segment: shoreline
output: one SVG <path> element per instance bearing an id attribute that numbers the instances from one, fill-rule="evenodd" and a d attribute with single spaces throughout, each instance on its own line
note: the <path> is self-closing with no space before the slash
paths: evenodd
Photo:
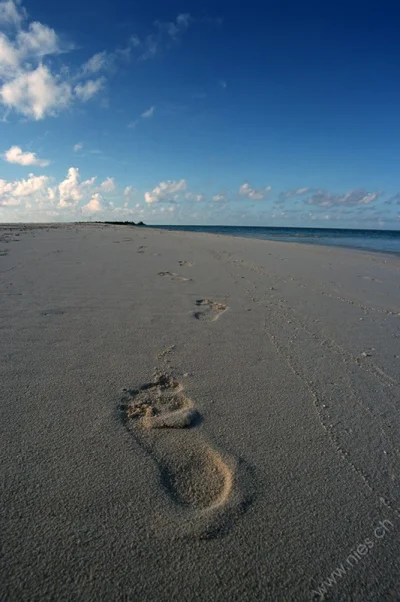
<path id="1" fill-rule="evenodd" d="M 304 241 L 295 240 L 276 240 L 273 238 L 263 238 L 255 236 L 244 236 L 218 232 L 210 232 L 194 230 L 190 230 L 191 226 L 187 226 L 187 231 L 184 226 L 176 228 L 175 226 L 166 226 L 164 227 L 147 225 L 144 227 L 155 229 L 165 230 L 173 232 L 187 232 L 208 234 L 212 234 L 220 236 L 231 236 L 235 238 L 244 238 L 252 240 L 263 240 L 273 242 L 281 242 L 289 244 L 297 244 L 313 246 L 324 246 L 341 249 L 358 250 L 373 253 L 381 253 L 400 257 L 400 251 L 393 251 L 362 247 L 354 245 L 344 245 L 334 244 L 327 242 L 317 242 L 313 243 Z M 398 231 L 389 230 L 386 232 L 396 232 Z M 369 232 L 369 230 L 365 230 L 364 232 Z M 347 232 L 344 228 L 342 231 Z M 316 238 L 324 238 L 323 236 Z M 377 231 L 373 230 L 371 231 L 375 232 Z"/>
<path id="2" fill-rule="evenodd" d="M 22 228 L 29 227 L 34 227 L 38 228 L 45 227 L 50 227 L 54 228 L 72 225 L 89 226 L 101 225 L 115 227 L 136 228 L 145 230 L 150 229 L 157 231 L 182 232 L 196 234 L 203 234 L 207 235 L 228 237 L 236 239 L 257 240 L 266 242 L 290 244 L 312 247 L 327 247 L 333 249 L 353 251 L 353 250 L 372 255 L 377 254 L 400 258 L 400 251 L 382 250 L 357 246 L 341 245 L 337 245 L 324 242 L 312 243 L 303 241 L 291 240 L 275 240 L 272 238 L 262 238 L 250 236 L 243 236 L 216 232 L 196 231 L 190 229 L 186 230 L 186 226 L 178 227 L 178 229 L 174 226 L 164 226 L 143 224 L 143 225 L 124 224 L 120 223 L 119 224 L 96 222 L 55 222 L 43 223 L 39 222 L 25 223 L 0 223 L 0 229 L 4 227 Z M 358 230 L 365 232 L 371 231 L 375 232 L 378 230 Z M 398 232 L 395 230 L 386 230 L 382 232 Z M 342 231 L 346 233 L 347 229 L 340 229 Z"/>

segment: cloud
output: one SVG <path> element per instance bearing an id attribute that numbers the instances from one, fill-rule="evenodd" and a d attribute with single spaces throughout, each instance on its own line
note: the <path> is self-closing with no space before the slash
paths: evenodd
<path id="1" fill-rule="evenodd" d="M 311 193 L 314 190 L 308 187 L 303 187 L 301 188 L 295 189 L 279 193 L 279 201 L 283 201 L 294 196 L 301 196 L 307 193 Z"/>
<path id="2" fill-rule="evenodd" d="M 197 194 L 189 192 L 187 194 L 186 192 L 185 199 L 188 200 L 193 200 L 197 202 L 201 202 L 205 200 L 205 196 L 201 194 Z"/>
<path id="3" fill-rule="evenodd" d="M 94 193 L 91 199 L 87 204 L 82 207 L 82 213 L 91 214 L 100 212 L 104 210 L 103 204 L 103 200 L 102 196 L 98 193 Z"/>
<path id="4" fill-rule="evenodd" d="M 73 147 L 73 151 L 75 152 L 79 152 L 83 147 L 84 146 L 82 142 L 80 142 L 76 144 Z"/>
<path id="5" fill-rule="evenodd" d="M 68 207 L 75 206 L 85 197 L 85 189 L 90 189 L 95 183 L 96 177 L 92 178 L 81 183 L 80 170 L 77 168 L 72 167 L 68 169 L 67 177 L 63 181 L 59 183 L 58 188 L 59 207 Z"/>
<path id="6" fill-rule="evenodd" d="M 213 202 L 220 202 L 225 201 L 226 198 L 224 194 L 217 194 L 213 196 L 212 199 Z"/>
<path id="7" fill-rule="evenodd" d="M 132 200 L 134 197 L 136 193 L 136 191 L 133 186 L 127 186 L 124 188 L 123 195 L 126 202 Z"/>
<path id="8" fill-rule="evenodd" d="M 388 199 L 385 203 L 385 204 L 394 205 L 392 204 L 399 205 L 400 205 L 400 193 L 398 193 Z"/>
<path id="9" fill-rule="evenodd" d="M 48 166 L 50 162 L 48 160 L 40 159 L 32 152 L 23 152 L 21 148 L 17 146 L 12 146 L 9 150 L 4 153 L 4 158 L 7 162 L 24 166 L 38 166 L 43 167 Z"/>
<path id="10" fill-rule="evenodd" d="M 130 204 L 135 190 L 130 186 L 125 187 L 120 203 L 115 205 L 113 201 L 118 198 L 118 190 L 114 178 L 107 178 L 98 186 L 96 176 L 82 181 L 79 169 L 71 166 L 68 170 L 66 177 L 58 182 L 47 176 L 35 176 L 31 173 L 27 178 L 11 181 L 0 179 L 0 221 L 70 221 L 82 219 L 82 215 L 89 217 L 93 215 L 100 215 L 114 219 L 120 219 L 124 216 L 142 220 L 144 211 L 143 206 L 130 207 Z"/>
<path id="11" fill-rule="evenodd" d="M 87 79 L 87 76 L 93 74 L 103 66 L 104 56 L 100 52 L 78 69 L 78 75 L 74 76 L 67 66 L 61 66 L 59 73 L 52 71 L 53 57 L 73 50 L 73 45 L 60 37 L 53 28 L 36 21 L 26 24 L 26 13 L 20 3 L 12 0 L 0 1 L 0 21 L 12 23 L 14 28 L 7 33 L 0 33 L 0 103 L 6 110 L 6 116 L 11 110 L 33 120 L 41 120 L 48 116 L 54 116 L 77 101 L 86 102 L 105 87 L 105 78 Z"/>
<path id="12" fill-rule="evenodd" d="M 168 201 L 175 201 L 179 198 L 179 194 L 183 192 L 187 189 L 187 185 L 186 180 L 182 179 L 178 181 L 168 181 L 162 182 L 150 192 L 145 192 L 144 198 L 146 203 L 149 204 Z"/>
<path id="13" fill-rule="evenodd" d="M 136 127 L 140 122 L 140 120 L 144 120 L 149 119 L 153 117 L 155 111 L 155 107 L 151 105 L 151 107 L 143 112 L 140 116 L 140 118 L 129 122 L 127 127 L 130 129 L 135 129 Z"/>
<path id="14" fill-rule="evenodd" d="M 189 13 L 182 13 L 177 16 L 175 21 L 169 22 L 164 22 L 156 21 L 155 25 L 160 31 L 165 33 L 171 38 L 176 39 L 179 35 L 187 30 L 193 21 L 193 19 Z"/>
<path id="15" fill-rule="evenodd" d="M 69 84 L 56 79 L 44 65 L 40 65 L 37 69 L 23 73 L 13 79 L 8 83 L 3 85 L 0 89 L 0 101 L 9 109 L 13 109 L 27 117 L 37 120 L 43 119 L 47 115 L 54 115 L 61 110 L 69 105 L 71 98 L 71 88 Z"/>
<path id="16" fill-rule="evenodd" d="M 61 42 L 55 31 L 51 28 L 38 22 L 33 22 L 28 25 L 28 30 L 20 30 L 17 35 L 15 42 L 15 47 L 18 54 L 21 59 L 31 58 L 35 57 L 40 59 L 47 55 L 52 55 L 59 54 L 70 49 L 72 46 L 67 46 Z"/>
<path id="17" fill-rule="evenodd" d="M 109 177 L 106 180 L 101 183 L 99 187 L 101 192 L 106 193 L 110 193 L 115 191 L 116 187 L 114 179 Z"/>
<path id="18" fill-rule="evenodd" d="M 147 60 L 152 58 L 158 54 L 162 50 L 171 47 L 171 42 L 175 43 L 178 42 L 183 33 L 185 33 L 194 21 L 190 14 L 186 13 L 183 13 L 178 15 L 174 21 L 167 22 L 157 21 L 154 23 L 156 30 L 155 32 L 148 35 L 141 43 L 142 53 L 139 58 L 141 60 Z"/>
<path id="19" fill-rule="evenodd" d="M 81 70 L 83 75 L 90 75 L 95 74 L 107 68 L 110 64 L 110 60 L 111 60 L 110 56 L 106 51 L 102 51 L 97 53 L 90 58 L 86 63 L 84 63 Z"/>
<path id="20" fill-rule="evenodd" d="M 101 77 L 95 80 L 89 80 L 84 83 L 80 83 L 75 86 L 74 90 L 75 96 L 83 102 L 87 102 L 89 100 L 104 88 L 106 81 L 104 77 Z"/>
<path id="21" fill-rule="evenodd" d="M 383 194 L 380 192 L 368 192 L 363 189 L 357 189 L 344 194 L 336 194 L 321 190 L 316 191 L 314 194 L 304 200 L 304 202 L 310 205 L 314 205 L 319 207 L 348 206 L 365 206 L 371 204 Z"/>
<path id="22" fill-rule="evenodd" d="M 154 105 L 147 110 L 142 113 L 141 116 L 142 119 L 148 119 L 152 117 L 153 117 L 155 109 Z"/>
<path id="23" fill-rule="evenodd" d="M 9 182 L 0 178 L 0 207 L 12 206 L 19 205 L 23 199 L 35 195 L 38 200 L 42 199 L 43 195 L 49 196 L 48 192 L 49 180 L 48 176 L 34 176 L 33 174 L 29 174 L 28 178 Z"/>
<path id="24" fill-rule="evenodd" d="M 238 192 L 240 196 L 246 197 L 252 200 L 261 200 L 265 198 L 269 194 L 272 189 L 271 186 L 269 186 L 260 189 L 256 189 L 250 186 L 248 182 L 246 182 L 240 187 Z"/>
<path id="25" fill-rule="evenodd" d="M 21 23 L 26 17 L 26 13 L 25 9 L 21 8 L 18 0 L 15 2 L 12 0 L 6 0 L 0 3 L 0 23 L 9 24 L 19 27 Z"/>

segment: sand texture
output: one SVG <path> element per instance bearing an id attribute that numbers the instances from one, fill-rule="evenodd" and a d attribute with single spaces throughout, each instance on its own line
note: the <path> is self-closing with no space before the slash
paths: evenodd
<path id="1" fill-rule="evenodd" d="M 227 601 L 232 602 L 332 600 L 339 602 L 400 601 L 400 259 L 394 256 L 341 249 L 236 238 L 206 234 L 95 224 L 0 226 L 0 335 L 1 549 L 0 601 Z"/>

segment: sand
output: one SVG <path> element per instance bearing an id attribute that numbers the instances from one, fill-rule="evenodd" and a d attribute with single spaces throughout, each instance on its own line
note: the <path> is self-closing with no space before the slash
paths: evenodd
<path id="1" fill-rule="evenodd" d="M 71 224 L 0 227 L 0 357 L 1 507 L 2 513 L 0 599 L 8 601 L 64 600 L 145 601 L 281 601 L 326 600 L 362 602 L 400 600 L 400 258 L 351 250 L 121 226 Z"/>

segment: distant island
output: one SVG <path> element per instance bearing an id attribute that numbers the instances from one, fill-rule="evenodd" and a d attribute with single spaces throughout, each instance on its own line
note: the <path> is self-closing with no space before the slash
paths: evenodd
<path id="1" fill-rule="evenodd" d="M 130 221 L 96 221 L 95 223 L 103 224 L 116 225 L 136 226 L 146 226 L 146 224 L 145 223 L 141 221 L 137 223 Z"/>

